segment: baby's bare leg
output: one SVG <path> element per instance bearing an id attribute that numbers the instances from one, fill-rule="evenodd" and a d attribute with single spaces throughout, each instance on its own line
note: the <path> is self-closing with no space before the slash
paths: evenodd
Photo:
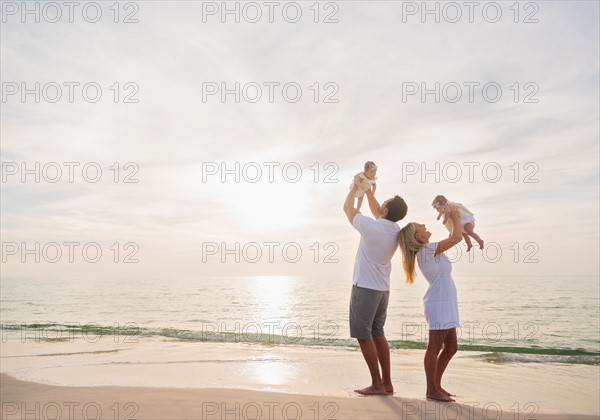
<path id="1" fill-rule="evenodd" d="M 467 223 L 464 225 L 464 229 L 468 235 L 475 239 L 476 241 L 479 245 L 480 249 L 484 249 L 484 242 L 479 236 L 479 235 L 474 232 L 474 225 L 471 223 Z"/>
<path id="2" fill-rule="evenodd" d="M 465 251 L 469 252 L 472 247 L 472 243 L 470 238 L 468 234 L 467 233 L 463 233 L 462 235 L 467 245 L 467 250 Z"/>

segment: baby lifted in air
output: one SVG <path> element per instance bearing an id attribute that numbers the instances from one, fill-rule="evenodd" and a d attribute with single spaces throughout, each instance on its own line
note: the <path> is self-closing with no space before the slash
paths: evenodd
<path id="1" fill-rule="evenodd" d="M 376 189 L 376 184 L 377 176 L 376 178 L 377 167 L 373 161 L 367 161 L 364 165 L 364 171 L 358 174 L 360 181 L 358 184 L 358 189 L 356 193 L 356 196 L 358 200 L 357 205 L 357 210 L 360 210 L 363 200 L 366 191 L 372 188 L 374 193 Z M 350 186 L 350 190 L 354 184 L 354 182 Z"/>
<path id="2" fill-rule="evenodd" d="M 450 202 L 442 195 L 438 195 L 433 199 L 432 206 L 439 212 L 437 219 L 438 221 L 443 215 L 443 224 L 451 233 L 452 229 L 451 220 L 448 218 L 449 206 L 454 206 L 458 212 L 460 221 L 463 226 L 463 237 L 467 245 L 467 253 L 472 247 L 471 237 L 476 240 L 482 250 L 484 246 L 484 242 L 474 230 L 475 221 L 474 214 L 468 210 L 465 206 L 459 203 Z"/>

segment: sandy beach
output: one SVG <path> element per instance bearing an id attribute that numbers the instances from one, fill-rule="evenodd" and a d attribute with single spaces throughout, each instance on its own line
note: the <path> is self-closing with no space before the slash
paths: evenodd
<path id="1" fill-rule="evenodd" d="M 190 389 L 126 387 L 107 386 L 99 387 L 69 387 L 53 386 L 21 381 L 2 375 L 1 379 L 2 419 L 37 418 L 69 419 L 80 418 L 110 419 L 117 418 L 155 419 L 390 419 L 504 419 L 525 418 L 548 419 L 595 419 L 595 416 L 560 414 L 536 414 L 528 417 L 524 412 L 518 418 L 514 412 L 500 413 L 492 408 L 486 410 L 462 404 L 447 404 L 391 396 L 350 398 L 292 394 L 236 389 L 218 389 L 212 388 Z"/>
<path id="2" fill-rule="evenodd" d="M 1 394 L 3 419 L 41 418 L 66 419 L 76 418 L 205 419 L 542 419 L 592 419 L 598 417 L 598 366 L 555 364 L 495 364 L 483 360 L 482 355 L 460 354 L 448 370 L 447 388 L 457 394 L 456 403 L 439 403 L 423 399 L 424 377 L 422 370 L 422 351 L 392 351 L 395 396 L 361 397 L 353 393 L 353 388 L 366 385 L 368 378 L 359 350 L 315 347 L 250 345 L 246 343 L 216 343 L 194 342 L 147 337 L 137 339 L 136 343 L 117 343 L 109 336 L 93 342 L 77 339 L 71 341 L 36 341 L 5 337 L 2 347 L 2 373 Z"/>

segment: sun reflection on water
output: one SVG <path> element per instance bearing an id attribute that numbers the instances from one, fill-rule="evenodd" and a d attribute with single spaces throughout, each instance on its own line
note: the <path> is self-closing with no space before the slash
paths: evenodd
<path id="1" fill-rule="evenodd" d="M 289 321 L 292 314 L 292 310 L 297 301 L 295 290 L 297 282 L 297 278 L 292 276 L 255 276 L 249 278 L 253 287 L 248 287 L 249 299 L 253 306 L 254 317 L 256 321 L 266 322 L 283 325 Z"/>
<path id="2" fill-rule="evenodd" d="M 256 382 L 265 385 L 280 385 L 290 383 L 293 376 L 293 370 L 290 361 L 278 361 L 266 362 L 262 361 L 252 365 L 250 369 L 250 373 L 254 378 Z"/>

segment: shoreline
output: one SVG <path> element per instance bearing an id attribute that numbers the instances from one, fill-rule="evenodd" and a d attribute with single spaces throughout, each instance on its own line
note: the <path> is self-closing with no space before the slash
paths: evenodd
<path id="1" fill-rule="evenodd" d="M 126 417 L 135 407 L 126 403 L 135 402 L 140 408 L 134 418 L 189 418 L 191 413 L 198 418 L 297 418 L 294 412 L 276 414 L 271 409 L 287 407 L 291 410 L 300 403 L 302 418 L 425 418 L 430 411 L 439 419 L 485 418 L 528 419 L 598 418 L 599 366 L 553 363 L 491 362 L 485 353 L 459 352 L 450 364 L 444 380 L 444 387 L 456 395 L 456 403 L 438 403 L 424 399 L 425 379 L 422 364 L 423 350 L 392 350 L 392 378 L 396 393 L 388 397 L 360 397 L 352 391 L 369 384 L 368 370 L 358 349 L 291 346 L 269 346 L 241 343 L 203 343 L 153 337 L 141 338 L 135 343 L 120 341 L 107 337 L 95 342 L 77 339 L 72 342 L 21 340 L 12 337 L 0 344 L 3 418 L 52 418 L 62 409 L 63 419 L 68 413 L 69 401 L 79 402 L 81 410 L 88 402 L 90 411 L 85 417 L 94 418 L 94 403 L 103 404 L 104 418 L 115 418 L 117 409 L 121 410 L 120 417 Z M 40 409 L 55 410 L 25 416 L 24 409 L 36 409 L 37 402 Z M 181 405 L 173 411 L 168 409 L 174 401 Z M 239 412 L 227 415 L 227 409 Z"/>

